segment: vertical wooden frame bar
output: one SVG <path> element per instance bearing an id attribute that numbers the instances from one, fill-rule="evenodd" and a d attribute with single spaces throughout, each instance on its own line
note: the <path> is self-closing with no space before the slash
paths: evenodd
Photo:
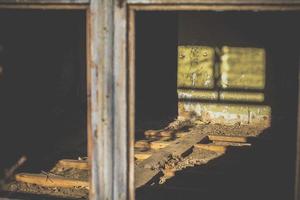
<path id="1" fill-rule="evenodd" d="M 86 10 L 86 21 L 87 81 L 87 121 L 88 143 L 88 152 L 90 171 L 90 191 L 89 195 L 91 200 L 124 200 L 128 199 L 128 178 L 129 174 L 128 153 L 128 125 L 127 94 L 128 90 L 127 79 L 128 72 L 127 65 L 127 7 L 125 1 L 113 0 L 61 0 L 55 0 L 37 1 L 33 0 L 15 1 L 0 0 L 0 9 L 67 10 Z"/>
<path id="2" fill-rule="evenodd" d="M 129 123 L 129 141 L 128 145 L 129 151 L 129 178 L 128 176 L 129 182 L 129 198 L 130 200 L 134 200 L 135 198 L 134 176 L 134 150 L 135 128 L 135 10 L 133 9 L 128 9 L 128 14 L 129 12 L 128 19 L 128 58 L 129 80 L 129 87 L 128 91 L 129 95 L 128 99 L 129 99 L 128 103 L 129 111 L 128 119 Z"/>
<path id="3" fill-rule="evenodd" d="M 114 119 L 114 128 L 113 132 L 114 136 L 114 148 L 113 153 L 114 159 L 113 176 L 113 200 L 124 200 L 128 199 L 128 171 L 129 167 L 128 160 L 128 151 L 128 125 L 127 118 L 128 120 L 127 99 L 127 54 L 127 9 L 125 1 L 118 1 L 114 1 L 114 40 L 113 49 L 114 53 L 113 58 L 114 89 L 114 101 L 113 103 L 114 111 L 113 115 Z"/>
<path id="4" fill-rule="evenodd" d="M 91 99 L 90 112 L 91 118 L 90 125 L 91 127 L 89 135 L 89 158 L 91 162 L 91 176 L 90 199 L 98 199 L 102 200 L 109 199 L 113 199 L 113 117 L 113 94 L 113 34 L 113 1 L 109 0 L 92 0 L 90 4 L 89 15 L 89 23 L 90 28 L 89 39 L 89 59 Z"/>
<path id="5" fill-rule="evenodd" d="M 128 157 L 127 96 L 127 57 L 126 53 L 127 39 L 127 20 L 126 5 L 124 2 L 115 0 L 91 0 L 88 19 L 89 29 L 89 61 L 90 91 L 91 95 L 90 100 L 90 120 L 89 143 L 89 156 L 91 168 L 90 199 L 109 200 L 126 200 L 128 196 Z"/>

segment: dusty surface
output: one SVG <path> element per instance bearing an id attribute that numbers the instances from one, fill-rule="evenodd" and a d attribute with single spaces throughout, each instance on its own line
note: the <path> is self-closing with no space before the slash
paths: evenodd
<path id="1" fill-rule="evenodd" d="M 38 194 L 43 195 L 49 195 L 59 197 L 64 197 L 72 199 L 76 198 L 77 199 L 87 199 L 88 195 L 88 190 L 83 188 L 69 188 L 49 187 L 44 187 L 37 185 L 18 182 L 13 182 L 8 185 L 7 186 L 7 190 L 11 192 L 26 193 Z"/>
<path id="2" fill-rule="evenodd" d="M 68 178 L 70 178 L 78 180 L 88 180 L 88 171 L 86 170 L 82 170 L 70 168 L 68 169 L 64 169 L 60 167 L 55 166 L 51 171 L 51 173 L 62 176 Z"/>
<path id="3" fill-rule="evenodd" d="M 209 161 L 218 157 L 222 155 L 222 153 L 219 153 L 211 151 L 197 149 L 193 149 L 192 153 L 185 157 L 184 158 L 180 158 L 172 159 L 165 165 L 163 170 L 162 170 L 164 175 L 160 178 L 159 184 L 164 184 L 167 179 L 171 178 L 176 175 L 176 172 L 185 169 L 185 168 L 197 166 L 208 163 Z"/>
<path id="4" fill-rule="evenodd" d="M 12 181 L 4 187 L 4 190 L 12 192 L 23 193 L 27 193 L 45 195 L 68 198 L 73 199 L 87 199 L 88 197 L 88 189 L 86 188 L 81 188 L 75 187 L 71 188 L 51 187 L 44 187 L 34 184 L 29 184 L 20 182 Z M 49 173 L 50 178 L 51 180 L 51 175 L 56 175 L 74 179 L 79 180 L 88 180 L 88 171 L 86 170 L 81 170 L 69 168 L 70 169 L 65 169 L 58 166 L 55 166 Z"/>
<path id="5" fill-rule="evenodd" d="M 212 135 L 218 135 L 237 136 L 257 136 L 262 133 L 262 132 L 265 128 L 264 124 L 260 125 L 241 125 L 238 123 L 232 125 L 210 124 L 208 125 L 198 125 L 196 128 L 203 126 L 208 126 Z"/>
<path id="6" fill-rule="evenodd" d="M 210 124 L 206 124 L 202 122 L 198 123 L 180 123 L 175 121 L 168 126 L 166 130 L 172 129 L 175 131 L 172 136 L 164 137 L 145 137 L 149 142 L 158 141 L 170 141 L 178 139 L 177 134 L 181 133 L 180 137 L 183 137 L 191 132 L 195 132 L 200 131 L 204 134 L 217 135 L 230 136 L 234 136 L 257 137 L 262 133 L 266 126 L 260 125 L 261 126 L 253 125 L 242 125 L 238 123 L 232 125 Z M 163 165 L 158 167 L 163 173 L 158 182 L 152 182 L 151 185 L 159 184 L 163 184 L 169 179 L 175 176 L 177 172 L 189 167 L 199 166 L 207 163 L 223 155 L 223 153 L 221 153 L 193 148 L 192 151 L 183 157 L 176 157 L 171 158 Z M 149 149 L 148 152 L 152 153 L 160 150 L 153 150 Z M 135 164 L 138 165 L 141 161 L 136 159 Z M 144 148 L 143 152 L 147 152 Z M 183 128 L 186 131 L 182 132 Z M 136 152 L 140 150 L 137 148 Z"/>
<path id="7" fill-rule="evenodd" d="M 264 130 L 264 126 L 253 126 L 236 124 L 234 125 L 209 124 L 199 123 L 195 123 L 191 124 L 186 122 L 182 123 L 174 122 L 164 129 L 175 131 L 168 137 L 148 137 L 144 136 L 142 139 L 147 142 L 160 141 L 167 142 L 175 140 L 179 137 L 183 137 L 193 131 L 201 131 L 205 127 L 206 133 L 215 135 L 242 136 L 257 136 Z M 210 151 L 197 149 L 194 148 L 191 152 L 183 157 L 171 158 L 168 161 L 164 166 L 160 166 L 160 170 L 164 173 L 155 184 L 164 184 L 171 178 L 175 176 L 177 172 L 188 168 L 205 164 L 214 159 L 222 156 L 222 153 L 218 153 Z M 12 181 L 4 186 L 4 190 L 12 192 L 37 194 L 74 199 L 88 199 L 88 188 L 76 188 L 42 187 L 38 185 Z M 89 175 L 87 170 L 67 169 L 62 168 L 59 166 L 55 166 L 51 171 L 46 173 L 75 179 L 78 180 L 88 180 Z M 146 153 L 144 152 L 153 153 L 159 151 L 147 148 L 146 149 L 141 146 L 141 148 L 135 148 L 135 152 Z M 136 165 L 141 161 L 136 159 L 135 163 Z"/>

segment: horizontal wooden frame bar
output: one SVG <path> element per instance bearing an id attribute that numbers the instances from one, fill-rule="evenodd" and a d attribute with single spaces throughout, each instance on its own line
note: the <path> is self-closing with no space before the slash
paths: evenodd
<path id="1" fill-rule="evenodd" d="M 0 4 L 4 3 L 5 4 L 89 4 L 90 2 L 90 0 L 0 0 Z"/>
<path id="2" fill-rule="evenodd" d="M 89 7 L 90 0 L 0 0 L 0 9 L 27 9 L 46 10 L 87 10 Z"/>
<path id="3" fill-rule="evenodd" d="M 89 6 L 88 4 L 1 4 L 0 2 L 0 8 L 1 10 L 5 9 L 10 10 L 8 9 L 15 10 L 86 10 L 90 7 Z"/>
<path id="4" fill-rule="evenodd" d="M 172 4 L 176 5 L 185 4 L 208 4 L 206 5 L 222 4 L 226 5 L 233 4 L 243 5 L 247 4 L 249 5 L 258 4 L 280 4 L 278 5 L 287 4 L 300 4 L 300 0 L 128 0 L 127 3 L 130 4 L 158 4 Z"/>
<path id="5" fill-rule="evenodd" d="M 250 5 L 233 5 L 235 4 L 229 5 L 230 4 L 222 5 L 216 5 L 218 4 L 210 5 L 205 5 L 197 4 L 193 5 L 185 4 L 172 5 L 166 4 L 153 5 L 143 4 L 135 5 L 137 4 L 133 4 L 129 6 L 130 9 L 136 11 L 256 11 L 299 11 L 300 9 L 300 4 L 288 4 L 282 5 L 276 4 L 268 5 L 264 4 Z"/>

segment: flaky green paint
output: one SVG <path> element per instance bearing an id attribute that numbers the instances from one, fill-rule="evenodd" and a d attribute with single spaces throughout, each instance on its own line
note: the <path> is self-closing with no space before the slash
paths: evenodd
<path id="1" fill-rule="evenodd" d="M 213 102 L 220 101 L 224 101 L 263 102 L 265 97 L 263 92 L 240 92 L 218 91 L 227 88 L 250 89 L 264 89 L 265 85 L 265 50 L 257 48 L 249 48 L 223 47 L 220 55 L 220 63 L 216 63 L 216 56 L 219 56 L 215 52 L 214 48 L 205 46 L 178 46 L 178 93 L 180 113 L 189 112 L 195 113 L 201 120 L 216 123 L 223 123 L 227 124 L 238 123 L 264 123 L 267 127 L 270 123 L 271 109 L 269 106 L 258 106 L 243 104 L 219 104 Z M 201 103 L 196 101 L 199 100 L 211 100 L 213 103 Z M 215 80 L 215 71 L 220 71 L 220 74 L 216 76 L 218 80 Z M 217 88 L 214 90 L 202 90 L 205 89 L 212 89 Z M 215 69 L 220 66 L 220 69 Z"/>
<path id="2" fill-rule="evenodd" d="M 250 89 L 264 89 L 265 85 L 265 50 L 258 48 L 248 48 L 228 47 L 226 46 L 222 48 L 222 52 L 220 68 L 221 79 L 220 82 L 222 88 L 229 88 Z"/>
<path id="3" fill-rule="evenodd" d="M 201 88 L 214 88 L 214 72 L 213 70 L 215 54 L 214 49 L 210 47 L 200 46 L 179 46 L 178 51 L 178 87 Z"/>

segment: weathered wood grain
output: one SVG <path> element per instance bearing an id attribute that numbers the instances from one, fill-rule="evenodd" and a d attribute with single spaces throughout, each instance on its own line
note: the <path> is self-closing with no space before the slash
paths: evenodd
<path id="1" fill-rule="evenodd" d="M 128 155 L 129 151 L 128 140 L 128 123 L 127 94 L 127 51 L 127 6 L 125 5 L 125 1 L 115 0 L 113 2 L 114 11 L 113 15 L 114 19 L 113 52 L 113 79 L 114 85 L 113 89 L 114 101 L 113 108 L 114 128 L 113 132 L 114 144 L 114 167 L 113 172 L 114 176 L 113 185 L 113 200 L 128 200 L 128 176 L 129 172 L 128 163 Z"/>
<path id="2" fill-rule="evenodd" d="M 238 5 L 244 4 L 248 5 L 255 4 L 299 4 L 300 2 L 300 0 L 127 0 L 128 4 L 240 4 Z"/>
<path id="3" fill-rule="evenodd" d="M 207 138 L 207 134 L 206 134 L 201 131 L 197 132 L 193 132 L 186 136 L 178 139 L 174 141 L 169 145 L 158 152 L 157 153 L 153 153 L 152 156 L 138 164 L 135 168 L 135 187 L 137 188 L 142 186 L 146 184 L 159 174 L 160 170 L 160 166 L 164 166 L 167 161 L 173 157 L 177 157 L 182 156 L 188 151 L 197 143 Z"/>
<path id="4" fill-rule="evenodd" d="M 189 4 L 177 4 L 173 3 L 175 4 L 161 4 L 163 5 L 157 4 L 130 4 L 129 8 L 132 10 L 137 11 L 299 11 L 300 9 L 300 4 L 249 4 L 251 5 L 243 4 Z"/>
<path id="5" fill-rule="evenodd" d="M 170 145 L 171 144 L 173 143 L 170 141 L 166 141 L 156 140 L 158 141 L 154 141 L 150 143 L 151 150 L 152 149 L 157 150 L 162 149 Z"/>
<path id="6" fill-rule="evenodd" d="M 114 156 L 113 147 L 113 129 L 114 119 L 113 121 L 114 110 L 113 106 L 114 102 L 113 95 L 114 95 L 113 82 L 114 82 L 113 75 L 113 37 L 114 39 L 113 1 L 109 0 L 91 0 L 88 16 L 89 36 L 89 53 L 88 64 L 91 88 L 90 89 L 91 100 L 90 107 L 91 114 L 89 144 L 89 158 L 91 162 L 91 178 L 90 199 L 104 200 L 105 199 L 113 199 L 113 170 L 114 166 L 113 161 L 113 154 Z"/>
<path id="7" fill-rule="evenodd" d="M 73 168 L 83 170 L 88 170 L 89 168 L 88 162 L 84 160 L 75 160 L 67 159 L 63 159 L 64 160 L 60 160 L 58 163 L 59 166 L 65 168 Z"/>
<path id="8" fill-rule="evenodd" d="M 55 176 L 49 176 L 41 174 L 40 174 L 20 173 L 15 176 L 16 181 L 24 182 L 27 183 L 34 184 L 46 187 L 63 187 L 67 188 L 76 187 L 82 187 L 87 188 L 90 186 L 89 185 L 88 181 L 85 181 L 67 178 L 63 177 Z"/>
<path id="9" fill-rule="evenodd" d="M 144 132 L 144 135 L 147 137 L 170 137 L 174 135 L 175 133 L 175 131 L 173 130 L 166 130 L 162 129 L 160 130 L 148 130 Z"/>
<path id="10" fill-rule="evenodd" d="M 90 0 L 0 0 L 0 3 L 11 4 L 86 4 L 90 3 Z"/>
<path id="11" fill-rule="evenodd" d="M 3 9 L 10 10 L 86 10 L 90 7 L 89 6 L 88 4 L 20 4 L 14 3 L 16 4 L 9 3 L 11 4 L 4 3 L 0 3 L 0 9 L 5 10 Z"/>
<path id="12" fill-rule="evenodd" d="M 116 0 L 91 0 L 89 15 L 89 19 L 91 28 L 90 35 L 90 49 L 91 103 L 90 107 L 91 111 L 91 129 L 89 150 L 92 169 L 90 199 L 111 199 L 126 200 L 128 193 L 128 161 L 127 108 L 127 54 L 126 50 L 127 40 L 127 22 L 126 18 L 127 16 L 125 3 L 121 3 Z"/>
<path id="13" fill-rule="evenodd" d="M 247 137 L 235 136 L 226 136 L 214 135 L 210 135 L 208 136 L 209 140 L 216 141 L 232 142 L 235 142 L 244 143 L 248 141 L 248 138 Z"/>
<path id="14" fill-rule="evenodd" d="M 131 9 L 131 11 L 129 8 L 128 13 L 128 31 L 127 29 L 128 35 L 127 41 L 128 45 L 128 56 L 127 54 L 128 60 L 128 104 L 128 136 L 129 142 L 128 140 L 129 152 L 129 165 L 128 182 L 128 186 L 129 190 L 128 197 L 131 200 L 135 199 L 135 190 L 134 181 L 135 177 L 134 162 L 134 151 L 135 129 L 135 11 Z"/>
<path id="15" fill-rule="evenodd" d="M 229 142 L 217 141 L 213 141 L 213 144 L 218 145 L 226 146 L 235 147 L 250 147 L 253 145 L 250 143 L 245 143 Z"/>
<path id="16" fill-rule="evenodd" d="M 227 146 L 220 145 L 210 144 L 195 144 L 194 147 L 197 148 L 205 150 L 217 152 L 221 153 L 225 153 L 227 149 Z"/>

